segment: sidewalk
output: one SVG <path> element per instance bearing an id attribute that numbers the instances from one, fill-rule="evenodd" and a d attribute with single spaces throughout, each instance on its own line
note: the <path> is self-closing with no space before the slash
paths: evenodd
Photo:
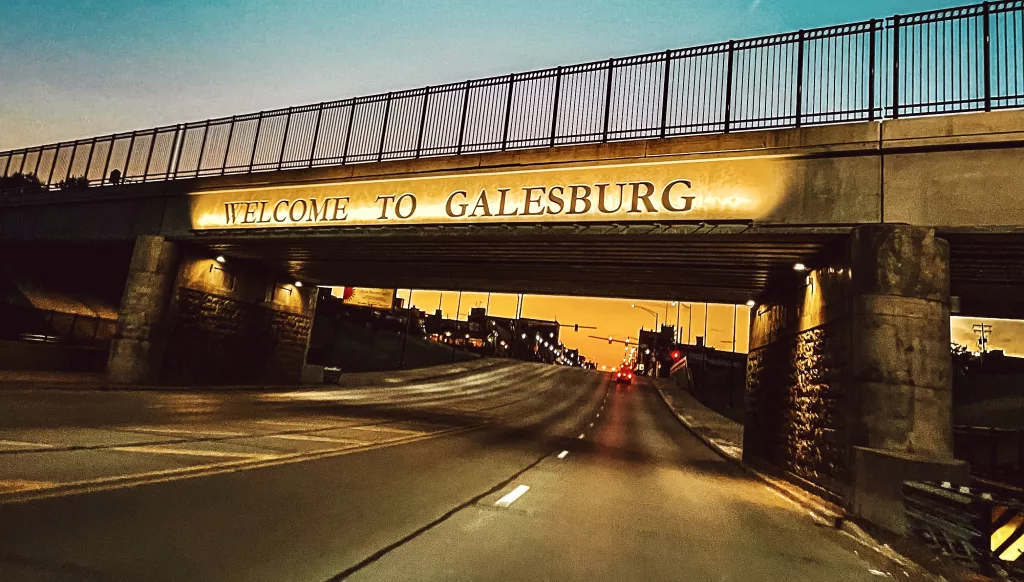
<path id="1" fill-rule="evenodd" d="M 678 420 L 692 433 L 703 441 L 713 450 L 726 459 L 737 464 L 749 474 L 760 480 L 780 494 L 808 510 L 814 520 L 830 527 L 841 528 L 846 520 L 846 514 L 843 508 L 818 497 L 778 475 L 769 474 L 760 468 L 755 468 L 743 462 L 742 447 L 744 426 L 706 407 L 689 394 L 669 380 L 654 380 L 652 384 Z"/>
<path id="2" fill-rule="evenodd" d="M 844 509 L 818 497 L 781 477 L 743 463 L 742 456 L 743 426 L 711 410 L 669 380 L 654 380 L 652 384 L 666 404 L 684 427 L 724 458 L 737 464 L 745 471 L 797 505 L 803 507 L 817 523 L 839 529 L 865 545 L 885 555 L 905 568 L 928 573 L 940 580 L 984 581 L 989 579 L 944 558 L 933 554 L 931 550 L 912 540 L 881 532 L 870 534 L 847 516 Z"/>

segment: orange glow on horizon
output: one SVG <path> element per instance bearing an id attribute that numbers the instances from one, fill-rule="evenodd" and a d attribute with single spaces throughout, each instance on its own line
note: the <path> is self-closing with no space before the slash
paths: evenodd
<path id="1" fill-rule="evenodd" d="M 655 318 L 648 312 L 631 308 L 632 304 L 641 305 L 659 314 L 658 321 L 675 327 L 678 307 L 682 343 L 695 343 L 698 336 L 703 336 L 705 327 L 705 303 L 684 301 L 673 307 L 670 301 L 661 301 L 531 294 L 524 294 L 522 317 L 557 321 L 567 325 L 596 326 L 597 329 L 581 329 L 578 333 L 571 327 L 561 328 L 560 340 L 569 348 L 575 349 L 599 366 L 619 367 L 635 344 L 608 343 L 607 336 L 636 338 L 639 329 L 654 329 Z M 515 317 L 519 294 L 462 292 L 449 291 L 398 289 L 397 297 L 408 304 L 411 292 L 413 306 L 430 314 L 440 308 L 445 318 L 454 318 L 458 307 L 458 319 L 465 320 L 473 307 L 488 308 L 488 314 L 500 317 Z M 707 344 L 719 350 L 731 351 L 733 344 L 733 321 L 734 305 L 712 304 L 707 305 Z M 749 306 L 736 306 L 736 351 L 745 353 L 748 349 L 749 321 Z M 691 318 L 686 310 L 690 304 L 693 312 Z M 593 339 L 590 335 L 599 336 L 604 339 Z"/>

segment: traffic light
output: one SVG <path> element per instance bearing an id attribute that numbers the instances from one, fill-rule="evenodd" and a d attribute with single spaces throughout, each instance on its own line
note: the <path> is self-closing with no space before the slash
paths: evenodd
<path id="1" fill-rule="evenodd" d="M 578 323 L 574 325 L 574 330 L 575 332 L 579 332 L 579 325 Z"/>
<path id="2" fill-rule="evenodd" d="M 678 350 L 673 350 L 670 354 L 670 356 L 673 362 L 678 362 L 682 357 L 682 352 Z"/>
<path id="3" fill-rule="evenodd" d="M 611 345 L 613 342 L 613 337 L 609 335 L 608 340 L 609 345 Z"/>

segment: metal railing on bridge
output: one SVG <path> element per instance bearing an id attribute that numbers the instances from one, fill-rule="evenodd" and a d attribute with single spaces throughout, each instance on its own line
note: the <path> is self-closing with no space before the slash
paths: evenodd
<path id="1" fill-rule="evenodd" d="M 111 179 L 142 182 L 585 143 L 665 137 L 1024 107 L 1024 0 L 1000 1 L 608 60 L 161 127 L 0 152 L 0 176 L 31 175 L 38 179 L 5 180 L 26 190 L 110 184 Z"/>

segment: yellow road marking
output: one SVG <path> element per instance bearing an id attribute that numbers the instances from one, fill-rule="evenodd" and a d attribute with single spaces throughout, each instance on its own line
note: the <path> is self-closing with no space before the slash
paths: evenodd
<path id="1" fill-rule="evenodd" d="M 33 490 L 6 492 L 0 491 L 0 505 L 7 503 L 17 503 L 97 492 L 130 488 L 145 485 L 275 466 L 370 451 L 478 429 L 480 425 L 456 428 L 406 437 L 384 442 L 372 443 L 363 446 L 338 448 L 278 455 L 267 460 L 245 459 L 219 463 L 76 481 L 57 483 L 52 487 Z"/>
<path id="2" fill-rule="evenodd" d="M 54 445 L 44 443 L 28 442 L 9 440 L 0 440 L 0 446 L 27 447 L 54 448 Z"/>
<path id="3" fill-rule="evenodd" d="M 265 435 L 265 438 L 273 438 L 289 440 L 327 442 L 342 443 L 363 444 L 366 442 L 350 439 L 340 439 L 315 435 L 301 434 L 281 434 L 279 435 Z"/>
<path id="4" fill-rule="evenodd" d="M 165 428 L 138 427 L 125 427 L 121 430 L 126 430 L 136 432 L 150 432 L 157 433 L 180 434 L 206 435 L 223 436 L 238 436 L 236 437 L 248 436 L 248 433 L 232 432 L 228 431 L 206 430 L 173 429 Z"/>
<path id="5" fill-rule="evenodd" d="M 0 492 L 15 492 L 35 490 L 49 488 L 58 484 L 58 483 L 46 481 L 38 481 L 15 479 L 9 480 L 0 480 Z"/>
<path id="6" fill-rule="evenodd" d="M 155 446 L 133 446 L 131 447 L 113 447 L 106 450 L 112 450 L 122 452 L 129 452 L 194 456 L 217 457 L 247 458 L 254 459 L 273 459 L 279 455 L 275 455 L 256 453 L 249 453 L 222 451 L 168 448 Z"/>
<path id="7" fill-rule="evenodd" d="M 342 427 L 349 430 L 361 430 L 375 432 L 393 432 L 413 434 L 426 434 L 426 431 L 397 428 L 384 425 L 379 426 L 373 425 L 362 425 L 358 426 L 354 426 Z"/>

